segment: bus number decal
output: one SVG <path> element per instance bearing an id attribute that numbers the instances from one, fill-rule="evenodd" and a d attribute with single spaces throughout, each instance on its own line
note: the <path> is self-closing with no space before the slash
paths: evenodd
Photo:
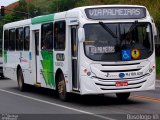
<path id="1" fill-rule="evenodd" d="M 63 62 L 55 62 L 55 65 L 61 67 L 65 66 L 64 65 Z"/>
<path id="2" fill-rule="evenodd" d="M 59 61 L 64 61 L 65 59 L 65 58 L 64 54 L 60 53 L 57 53 L 56 56 L 56 60 Z"/>
<path id="3" fill-rule="evenodd" d="M 138 76 L 143 75 L 143 72 L 133 72 L 129 73 L 126 73 L 126 76 Z"/>

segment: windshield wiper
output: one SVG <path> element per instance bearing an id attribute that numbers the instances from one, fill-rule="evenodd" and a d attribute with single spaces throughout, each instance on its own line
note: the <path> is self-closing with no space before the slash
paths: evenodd
<path id="1" fill-rule="evenodd" d="M 125 39 L 126 39 L 126 36 L 131 33 L 132 33 L 133 29 L 134 31 L 136 27 L 137 29 L 138 24 L 138 20 L 137 20 L 133 23 L 132 24 L 129 29 L 128 32 L 125 33 L 125 27 L 124 30 L 123 38 L 122 37 L 121 35 L 121 39 Z"/>
<path id="2" fill-rule="evenodd" d="M 136 20 L 130 27 L 127 33 L 124 32 L 124 38 L 130 33 L 134 30 L 135 30 L 136 27 L 137 29 L 138 24 L 138 20 Z M 124 30 L 125 32 L 125 29 Z"/>
<path id="3" fill-rule="evenodd" d="M 113 36 L 111 37 L 117 38 L 116 34 L 114 34 L 114 32 L 102 22 L 99 22 L 100 25 L 108 32 Z"/>
<path id="4" fill-rule="evenodd" d="M 129 32 L 133 31 L 138 25 L 138 20 L 136 20 L 131 26 L 129 30 Z"/>
<path id="5" fill-rule="evenodd" d="M 138 25 L 138 20 L 136 20 L 131 26 L 128 32 L 129 33 L 135 29 Z"/>

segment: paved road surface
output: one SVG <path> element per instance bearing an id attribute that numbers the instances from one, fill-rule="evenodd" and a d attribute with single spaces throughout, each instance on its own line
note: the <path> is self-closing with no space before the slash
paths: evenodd
<path id="1" fill-rule="evenodd" d="M 86 96 L 72 95 L 70 102 L 63 102 L 59 100 L 54 91 L 46 89 L 30 87 L 29 86 L 30 90 L 26 92 L 20 92 L 17 87 L 17 82 L 7 79 L 0 79 L 0 113 L 2 113 L 0 119 L 7 117 L 18 117 L 18 119 L 24 119 L 28 120 L 28 119 L 51 120 L 56 120 L 60 119 L 67 120 L 73 119 L 80 120 L 94 120 L 101 120 L 105 119 L 112 120 L 123 120 L 128 118 L 132 119 L 132 117 L 146 117 L 151 118 L 156 120 L 160 119 L 160 81 L 157 81 L 156 86 L 156 90 L 152 91 L 139 92 L 133 93 L 128 101 L 124 103 L 119 102 L 115 95 L 109 94 L 102 96 Z M 138 116 L 133 116 L 134 113 Z M 143 114 L 145 116 L 139 116 Z"/>

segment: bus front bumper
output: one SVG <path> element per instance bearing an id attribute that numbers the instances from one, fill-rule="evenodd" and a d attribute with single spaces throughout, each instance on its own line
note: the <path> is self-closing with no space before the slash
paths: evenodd
<path id="1" fill-rule="evenodd" d="M 80 82 L 81 86 L 81 93 L 82 95 L 89 94 L 99 94 L 114 93 L 118 93 L 133 92 L 137 91 L 154 90 L 155 88 L 155 73 L 154 71 L 151 75 L 147 76 L 142 79 L 136 80 L 124 80 L 129 84 L 126 86 L 121 86 L 117 87 L 116 84 L 117 81 L 103 80 L 95 78 L 90 78 L 87 76 L 82 76 L 81 83 Z M 117 82 L 123 82 L 123 80 L 119 81 Z"/>

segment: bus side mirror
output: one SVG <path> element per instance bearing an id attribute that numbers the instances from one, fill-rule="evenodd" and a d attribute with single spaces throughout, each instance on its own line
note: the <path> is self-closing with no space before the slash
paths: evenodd
<path id="1" fill-rule="evenodd" d="M 85 33 L 84 28 L 79 28 L 78 31 L 78 38 L 80 42 L 84 42 L 85 40 Z"/>

